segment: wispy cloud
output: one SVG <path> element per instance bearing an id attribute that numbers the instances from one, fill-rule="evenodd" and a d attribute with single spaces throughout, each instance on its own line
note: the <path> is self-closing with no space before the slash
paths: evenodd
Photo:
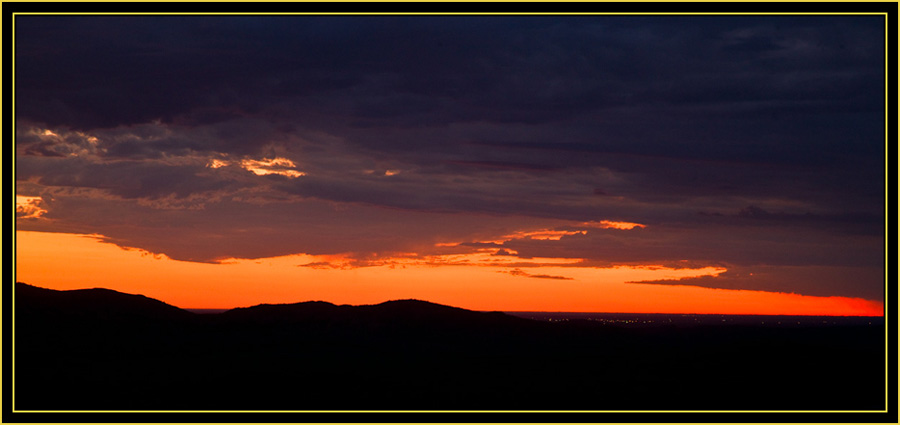
<path id="1" fill-rule="evenodd" d="M 541 274 L 533 274 L 523 271 L 517 268 L 507 271 L 498 271 L 501 273 L 507 273 L 514 276 L 526 277 L 543 279 L 564 280 L 574 280 L 570 277 Z"/>

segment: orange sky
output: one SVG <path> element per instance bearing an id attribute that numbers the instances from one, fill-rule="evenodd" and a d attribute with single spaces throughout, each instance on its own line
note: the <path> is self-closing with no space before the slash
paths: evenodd
<path id="1" fill-rule="evenodd" d="M 757 291 L 712 289 L 688 286 L 624 283 L 630 281 L 672 279 L 719 274 L 725 268 L 675 269 L 656 266 L 599 268 L 566 266 L 572 259 L 530 259 L 540 268 L 521 263 L 478 265 L 480 254 L 470 254 L 464 259 L 468 265 L 458 265 L 461 258 L 446 256 L 422 259 L 400 258 L 376 266 L 362 267 L 341 266 L 340 258 L 295 255 L 254 260 L 230 260 L 221 265 L 178 261 L 139 250 L 126 250 L 86 235 L 16 231 L 16 280 L 50 289 L 71 289 L 101 287 L 148 296 L 184 308 L 231 308 L 267 303 L 288 303 L 320 299 L 338 304 L 372 304 L 394 299 L 413 298 L 475 310 L 682 313 L 834 315 L 882 315 L 884 304 L 861 299 L 838 297 L 816 297 Z M 321 262 L 324 267 L 300 267 Z"/>

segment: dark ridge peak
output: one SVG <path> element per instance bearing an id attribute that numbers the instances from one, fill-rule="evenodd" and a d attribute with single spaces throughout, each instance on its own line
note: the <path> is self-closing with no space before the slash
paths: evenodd
<path id="1" fill-rule="evenodd" d="M 35 286 L 22 282 L 16 282 L 16 295 L 22 295 L 29 296 L 33 295 L 54 296 L 72 296 L 85 297 L 120 298 L 125 299 L 142 300 L 157 304 L 166 305 L 173 308 L 178 308 L 158 300 L 139 294 L 133 294 L 125 293 L 110 289 L 97 287 L 66 290 L 57 290 Z"/>
<path id="2" fill-rule="evenodd" d="M 16 282 L 17 295 L 23 293 L 27 295 L 36 294 L 41 294 L 51 296 L 63 294 L 95 294 L 103 296 L 118 296 L 139 298 L 153 301 L 164 304 L 163 302 L 138 294 L 129 294 L 106 288 L 97 287 L 66 290 L 58 290 L 40 287 L 22 282 Z"/>
<path id="3" fill-rule="evenodd" d="M 429 301 L 420 300 L 409 298 L 411 299 L 396 300 L 386 301 L 380 304 L 377 304 L 371 307 L 382 307 L 390 309 L 412 311 L 432 311 L 455 312 L 462 314 L 495 318 L 506 318 L 513 321 L 522 321 L 533 322 L 533 320 L 522 318 L 507 314 L 501 311 L 481 311 L 471 310 L 460 307 L 456 307 L 444 304 L 440 304 Z"/>
<path id="4" fill-rule="evenodd" d="M 226 313 L 236 311 L 246 311 L 256 309 L 273 309 L 296 308 L 313 308 L 317 307 L 328 308 L 337 307 L 335 304 L 324 301 L 303 301 L 305 302 L 289 303 L 264 303 L 246 307 L 239 307 L 228 310 Z"/>
<path id="5" fill-rule="evenodd" d="M 282 311 L 331 311 L 339 309 L 344 310 L 361 310 L 373 308 L 392 309 L 449 309 L 463 311 L 470 311 L 464 309 L 416 299 L 404 299 L 400 300 L 392 300 L 376 304 L 369 304 L 357 305 L 345 304 L 337 305 L 333 303 L 324 301 L 308 301 L 293 303 L 281 303 L 275 304 L 269 303 L 265 303 L 247 307 L 240 307 L 228 310 L 222 314 L 233 314 L 262 311 L 264 310 L 273 311 L 277 310 Z"/>
<path id="6" fill-rule="evenodd" d="M 477 314 L 481 314 L 471 310 L 425 301 L 413 299 L 406 299 L 402 300 L 393 300 L 374 305 L 364 306 L 357 307 L 362 310 L 372 310 L 386 313 L 401 314 L 416 316 L 432 314 L 437 315 L 443 315 L 454 314 L 458 315 Z"/>
<path id="7" fill-rule="evenodd" d="M 53 316 L 73 314 L 81 315 L 92 314 L 107 320 L 126 317 L 132 318 L 161 319 L 174 319 L 194 316 L 193 313 L 152 298 L 137 294 L 130 294 L 104 288 L 98 288 L 67 290 L 56 290 L 34 286 L 21 282 L 17 282 L 15 292 L 15 306 L 18 311 L 46 316 Z"/>
<path id="8" fill-rule="evenodd" d="M 35 290 L 46 291 L 61 292 L 61 291 L 40 287 L 23 282 L 17 280 L 16 285 L 16 289 L 19 290 Z"/>
<path id="9" fill-rule="evenodd" d="M 406 322 L 424 326 L 428 325 L 451 326 L 505 326 L 519 324 L 529 325 L 532 321 L 507 315 L 501 312 L 482 312 L 420 300 L 410 299 L 388 301 L 377 305 L 361 306 L 357 308 L 358 313 L 370 320 L 377 322 L 393 323 Z"/>
<path id="10" fill-rule="evenodd" d="M 416 303 L 437 304 L 428 301 L 411 298 L 404 298 L 406 299 L 401 299 L 389 300 L 382 303 L 382 304 L 391 303 Z"/>
<path id="11" fill-rule="evenodd" d="M 311 320 L 339 315 L 343 307 L 324 301 L 308 301 L 296 303 L 270 304 L 261 304 L 253 306 L 237 308 L 226 311 L 216 316 L 227 322 L 240 321 L 246 321 L 260 323 L 288 323 Z"/>
<path id="12" fill-rule="evenodd" d="M 458 308 L 431 302 L 423 300 L 413 299 L 399 299 L 397 300 L 392 300 L 386 301 L 376 305 L 417 305 L 424 306 L 426 305 L 431 306 L 435 306 L 453 308 Z"/>
<path id="13" fill-rule="evenodd" d="M 321 301 L 311 301 L 289 304 L 262 304 L 250 307 L 233 309 L 216 316 L 223 323 L 235 323 L 277 325 L 297 325 L 330 324 L 327 326 L 346 326 L 350 329 L 363 328 L 369 329 L 383 326 L 396 327 L 437 326 L 444 327 L 451 326 L 504 325 L 529 321 L 499 313 L 485 313 L 414 299 L 400 299 L 369 305 L 338 305 Z"/>
<path id="14" fill-rule="evenodd" d="M 435 303 L 427 301 L 414 299 L 403 299 L 399 300 L 392 300 L 368 306 L 359 306 L 362 307 L 399 308 L 404 309 L 451 309 L 463 311 L 470 311 L 461 308 Z"/>

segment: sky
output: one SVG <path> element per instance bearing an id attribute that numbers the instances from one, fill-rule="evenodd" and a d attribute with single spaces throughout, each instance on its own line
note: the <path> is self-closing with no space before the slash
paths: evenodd
<path id="1" fill-rule="evenodd" d="M 481 310 L 795 314 L 882 314 L 884 298 L 885 148 L 885 34 L 881 16 L 19 16 L 15 18 L 15 155 L 17 280 L 57 290 L 100 286 L 154 297 L 185 308 L 221 308 L 314 300 L 356 304 L 415 298 Z"/>

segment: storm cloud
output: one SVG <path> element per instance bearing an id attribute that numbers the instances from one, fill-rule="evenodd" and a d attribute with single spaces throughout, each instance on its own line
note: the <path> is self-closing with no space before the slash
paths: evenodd
<path id="1" fill-rule="evenodd" d="M 17 229 L 98 234 L 119 246 L 139 248 L 180 260 L 207 262 L 302 253 L 374 258 L 414 252 L 420 255 L 494 248 L 499 255 L 582 259 L 582 265 L 669 264 L 717 265 L 731 270 L 718 276 L 663 283 L 882 299 L 884 242 L 885 52 L 882 16 L 30 16 L 16 16 L 16 189 L 19 196 L 40 197 L 41 215 L 21 215 Z M 559 238 L 506 237 L 520 231 L 562 231 Z M 627 230 L 583 225 L 604 220 L 644 225 Z M 516 269 L 523 276 L 553 279 L 566 278 Z"/>

